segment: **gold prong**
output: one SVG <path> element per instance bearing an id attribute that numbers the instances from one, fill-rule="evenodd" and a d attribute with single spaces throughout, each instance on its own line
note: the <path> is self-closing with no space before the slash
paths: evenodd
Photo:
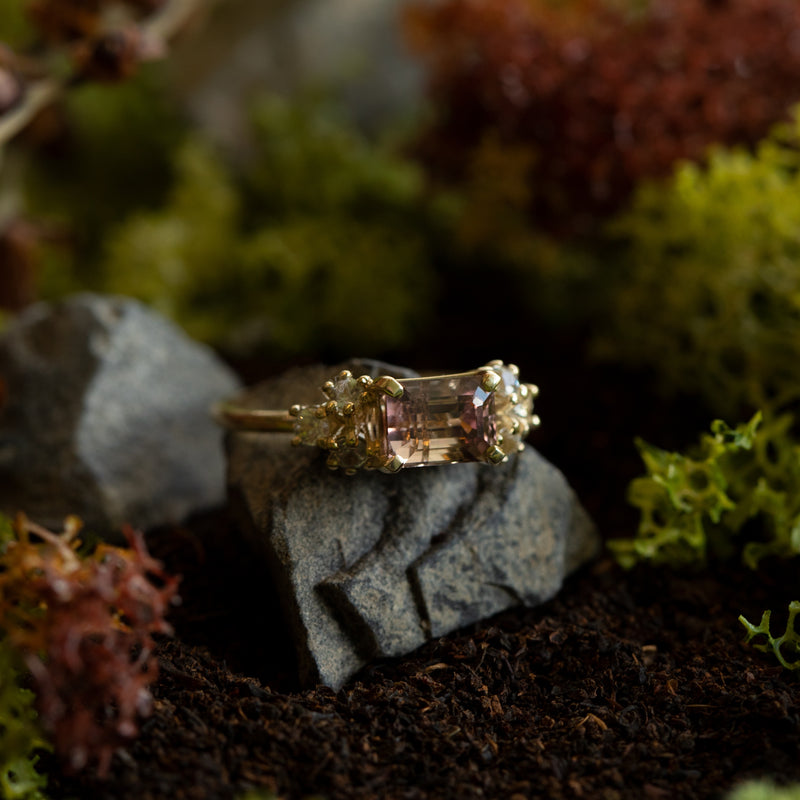
<path id="1" fill-rule="evenodd" d="M 531 419 L 531 426 L 534 428 L 538 428 L 541 424 L 541 420 L 539 416 L 537 415 L 533 415 Z"/>
<path id="2" fill-rule="evenodd" d="M 518 446 L 518 452 L 523 452 L 525 449 L 525 444 L 521 442 Z"/>
<path id="3" fill-rule="evenodd" d="M 289 412 L 290 416 L 294 417 L 298 417 L 300 415 L 302 408 L 299 404 L 294 404 L 290 407 Z"/>
<path id="4" fill-rule="evenodd" d="M 519 395 L 522 400 L 527 399 L 530 393 L 530 389 L 528 384 L 522 384 L 519 388 Z"/>
<path id="5" fill-rule="evenodd" d="M 535 399 L 539 394 L 539 387 L 534 384 L 526 384 L 527 388 L 531 395 Z"/>
<path id="6" fill-rule="evenodd" d="M 336 414 L 338 408 L 336 400 L 330 400 L 324 407 L 325 411 L 325 415 L 330 416 Z"/>
<path id="7" fill-rule="evenodd" d="M 368 375 L 361 375 L 358 379 L 358 383 L 365 389 L 371 386 L 374 380 Z"/>
<path id="8" fill-rule="evenodd" d="M 326 408 L 323 404 L 314 408 L 314 413 L 315 417 L 320 418 L 324 418 L 326 415 Z"/>
<path id="9" fill-rule="evenodd" d="M 331 453 L 327 458 L 326 465 L 329 469 L 334 470 L 338 469 L 339 465 L 338 460 L 335 455 L 336 454 Z"/>
<path id="10" fill-rule="evenodd" d="M 345 440 L 345 444 L 349 447 L 356 447 L 358 444 L 358 436 L 355 431 L 351 431 L 346 434 Z"/>
<path id="11" fill-rule="evenodd" d="M 345 470 L 345 474 L 349 476 L 355 475 L 357 473 L 357 469 L 353 468 L 349 468 Z"/>
<path id="12" fill-rule="evenodd" d="M 502 360 L 496 359 L 491 361 L 485 366 L 492 368 L 501 367 L 505 364 Z"/>
<path id="13" fill-rule="evenodd" d="M 521 421 L 518 419 L 513 419 L 512 424 L 512 434 L 515 435 L 519 434 L 521 429 Z"/>
<path id="14" fill-rule="evenodd" d="M 342 409 L 342 413 L 346 416 L 351 416 L 354 414 L 356 406 L 353 402 L 346 402 Z"/>
<path id="15" fill-rule="evenodd" d="M 333 398 L 335 391 L 335 386 L 332 380 L 328 380 L 323 384 L 321 388 L 324 394 L 329 398 Z"/>
<path id="16" fill-rule="evenodd" d="M 480 385 L 483 390 L 489 392 L 493 391 L 498 386 L 502 380 L 502 376 L 496 372 L 487 369 L 482 376 Z"/>
<path id="17" fill-rule="evenodd" d="M 337 375 L 337 379 L 343 381 L 351 379 L 353 377 L 350 370 L 344 369 Z"/>
<path id="18" fill-rule="evenodd" d="M 319 446 L 323 448 L 328 450 L 333 451 L 338 449 L 338 443 L 334 435 L 329 437 L 324 437 L 319 440 L 320 442 Z"/>
<path id="19" fill-rule="evenodd" d="M 395 398 L 402 396 L 404 389 L 401 383 L 393 377 L 384 375 L 378 378 L 374 381 L 373 386 L 389 396 Z"/>
<path id="20" fill-rule="evenodd" d="M 516 392 L 511 394 L 509 400 L 512 405 L 516 405 L 519 403 L 520 399 L 518 393 L 517 394 Z"/>
<path id="21" fill-rule="evenodd" d="M 509 371 L 516 377 L 518 378 L 520 372 L 519 367 L 515 364 L 509 364 L 508 367 Z"/>
<path id="22" fill-rule="evenodd" d="M 404 460 L 400 457 L 396 455 L 391 455 L 386 457 L 383 463 L 380 467 L 380 471 L 387 473 L 395 473 L 402 469 L 404 465 Z"/>
<path id="23" fill-rule="evenodd" d="M 486 450 L 485 457 L 488 462 L 492 464 L 499 464 L 506 460 L 507 457 L 503 450 L 497 445 L 492 445 Z"/>

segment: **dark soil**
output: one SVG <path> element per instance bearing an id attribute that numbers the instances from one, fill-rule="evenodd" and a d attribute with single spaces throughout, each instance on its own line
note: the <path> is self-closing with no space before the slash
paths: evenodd
<path id="1" fill-rule="evenodd" d="M 114 760 L 111 777 L 103 783 L 88 777 L 61 785 L 60 792 L 89 798 L 234 798 L 257 786 L 294 799 L 317 793 L 328 798 L 715 798 L 741 779 L 767 774 L 799 780 L 800 682 L 765 655 L 744 646 L 736 617 L 742 610 L 754 618 L 792 582 L 786 567 L 775 569 L 766 582 L 738 568 L 694 579 L 644 567 L 626 575 L 605 559 L 569 581 L 557 599 L 538 609 L 505 613 L 487 623 L 429 644 L 405 659 L 376 664 L 339 692 L 291 688 L 286 655 L 288 645 L 263 617 L 252 592 L 211 586 L 203 597 L 193 595 L 202 585 L 187 573 L 187 604 L 177 618 L 179 638 L 162 644 L 154 713 L 144 724 L 138 741 Z M 196 645 L 200 614 L 208 613 L 210 647 Z M 259 669 L 246 669 L 257 650 Z"/>
<path id="2" fill-rule="evenodd" d="M 259 573 L 224 512 L 194 520 L 185 529 L 154 532 L 148 542 L 171 570 L 183 573 L 183 605 L 175 611 L 176 638 L 162 642 L 154 714 L 144 722 L 138 740 L 116 758 L 105 782 L 87 774 L 54 785 L 54 796 L 142 800 L 149 798 L 236 798 L 255 788 L 286 798 L 537 798 L 646 798 L 717 798 L 743 779 L 767 775 L 784 782 L 800 779 L 800 682 L 770 656 L 743 645 L 739 613 L 757 621 L 763 609 L 773 608 L 776 626 L 785 623 L 785 608 L 797 591 L 797 564 L 770 564 L 757 575 L 737 565 L 719 566 L 694 576 L 644 566 L 626 574 L 605 558 L 570 579 L 557 598 L 539 609 L 509 611 L 483 624 L 438 640 L 403 659 L 372 665 L 338 693 L 324 688 L 301 690 L 296 684 L 292 650 L 266 576 Z M 607 537 L 632 533 L 637 519 L 624 502 L 625 484 L 641 470 L 632 442 L 635 433 L 672 448 L 709 424 L 697 407 L 651 400 L 631 406 L 618 376 L 553 361 L 529 365 L 523 374 L 545 374 L 542 412 L 548 422 L 536 444 L 563 469 Z"/>

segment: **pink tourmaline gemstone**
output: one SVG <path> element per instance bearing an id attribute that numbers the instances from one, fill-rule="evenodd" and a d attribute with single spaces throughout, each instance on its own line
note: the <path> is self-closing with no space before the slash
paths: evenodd
<path id="1" fill-rule="evenodd" d="M 385 427 L 388 452 L 404 460 L 404 467 L 410 467 L 480 460 L 487 448 L 497 440 L 493 392 L 488 392 L 480 387 L 483 372 L 472 372 L 462 374 L 403 380 L 404 393 L 400 398 L 385 398 Z"/>

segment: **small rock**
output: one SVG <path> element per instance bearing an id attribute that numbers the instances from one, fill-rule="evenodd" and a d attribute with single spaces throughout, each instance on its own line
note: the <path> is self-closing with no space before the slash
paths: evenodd
<path id="1" fill-rule="evenodd" d="M 229 435 L 229 490 L 245 531 L 269 568 L 294 636 L 302 682 L 320 682 L 336 689 L 373 658 L 406 654 L 426 641 L 520 604 L 536 606 L 556 594 L 565 576 L 598 552 L 599 540 L 592 523 L 560 472 L 529 447 L 500 467 L 470 464 L 404 470 L 394 476 L 368 471 L 349 477 L 327 470 L 324 456 L 314 448 L 290 446 L 291 434 L 236 432 Z M 352 362 L 341 366 L 297 370 L 251 391 L 242 401 L 249 406 L 280 409 L 294 403 L 322 403 L 319 385 L 345 366 L 356 374 L 413 376 L 380 362 Z"/>
<path id="2" fill-rule="evenodd" d="M 209 349 L 188 339 L 179 329 L 135 300 L 82 293 L 57 304 L 36 304 L 20 315 L 0 337 L 0 459 L 0 508 L 9 513 L 22 510 L 38 522 L 58 527 L 66 514 L 78 514 L 90 529 L 107 534 L 126 523 L 142 528 L 180 520 L 191 512 L 224 503 L 224 458 L 221 433 L 209 415 L 211 403 L 237 390 L 237 380 Z"/>

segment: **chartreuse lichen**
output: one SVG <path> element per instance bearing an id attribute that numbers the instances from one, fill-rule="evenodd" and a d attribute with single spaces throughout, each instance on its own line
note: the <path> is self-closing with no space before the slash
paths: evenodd
<path id="1" fill-rule="evenodd" d="M 44 797 L 43 791 L 46 785 L 46 777 L 35 769 L 39 751 L 51 749 L 42 735 L 34 706 L 35 694 L 21 685 L 21 667 L 18 654 L 8 643 L 5 637 L 0 634 L 0 796 L 5 800 L 34 800 Z"/>
<path id="2" fill-rule="evenodd" d="M 644 185 L 638 190 L 630 210 L 615 221 L 611 230 L 621 247 L 617 263 L 622 265 L 614 301 L 606 314 L 612 329 L 598 349 L 610 358 L 654 367 L 669 390 L 699 392 L 718 414 L 738 416 L 745 409 L 761 408 L 766 414 L 785 409 L 800 399 L 797 365 L 800 359 L 800 112 L 795 112 L 790 122 L 778 126 L 753 152 L 742 149 L 713 149 L 704 165 L 684 163 L 666 183 Z"/>
<path id="3" fill-rule="evenodd" d="M 703 435 L 698 446 L 688 455 L 662 450 L 639 440 L 637 443 L 648 473 L 631 482 L 628 499 L 642 514 L 635 538 L 610 540 L 609 548 L 622 566 L 629 568 L 641 561 L 678 567 L 702 567 L 711 559 L 720 560 L 738 556 L 748 568 L 756 569 L 765 557 L 791 558 L 800 554 L 800 447 L 791 434 L 793 418 L 787 414 L 763 421 L 760 413 L 744 424 L 732 429 L 722 421 L 714 421 L 711 434 Z M 765 611 L 758 626 L 739 618 L 747 632 L 746 640 L 764 652 L 773 652 L 784 668 L 800 669 L 800 636 L 795 632 L 794 619 L 800 609 L 800 602 L 791 602 L 785 632 L 775 638 L 770 631 L 770 611 Z"/>
<path id="4" fill-rule="evenodd" d="M 21 684 L 24 671 L 19 654 L 9 643 L 4 633 L 0 629 L 0 799 L 5 800 L 36 800 L 44 798 L 43 791 L 46 785 L 46 777 L 35 769 L 39 752 L 51 749 L 43 736 L 34 706 L 35 695 Z M 2 554 L 14 535 L 11 521 L 0 514 L 0 554 Z"/>
<path id="5" fill-rule="evenodd" d="M 629 500 L 642 514 L 636 538 L 612 540 L 609 545 L 619 562 L 627 568 L 640 561 L 680 566 L 704 566 L 709 557 L 726 558 L 738 553 L 749 568 L 757 568 L 760 560 L 769 555 L 789 557 L 800 554 L 800 448 L 789 434 L 793 418 L 787 415 L 763 421 L 760 412 L 747 423 L 731 428 L 722 421 L 714 421 L 710 434 L 703 435 L 697 447 L 687 455 L 665 451 L 639 440 L 637 444 L 648 473 L 632 481 L 629 490 Z"/>
<path id="6" fill-rule="evenodd" d="M 746 630 L 746 642 L 752 643 L 754 647 L 765 652 L 772 652 L 780 663 L 787 669 L 795 670 L 800 669 L 800 636 L 795 629 L 794 622 L 795 618 L 800 611 L 800 601 L 793 601 L 789 604 L 787 624 L 781 636 L 773 637 L 770 628 L 771 610 L 763 612 L 761 621 L 757 626 L 747 621 L 744 617 L 740 615 L 739 620 Z M 764 640 L 759 640 L 761 636 Z"/>
<path id="7" fill-rule="evenodd" d="M 794 784 L 786 786 L 779 786 L 769 779 L 749 781 L 733 789 L 727 796 L 726 800 L 800 800 L 800 784 Z"/>
<path id="8" fill-rule="evenodd" d="M 0 18 L 0 41 L 9 46 L 16 47 L 24 44 L 30 41 L 31 35 L 30 25 L 25 13 L 25 0 L 5 0 L 3 7 L 3 14 Z"/>

